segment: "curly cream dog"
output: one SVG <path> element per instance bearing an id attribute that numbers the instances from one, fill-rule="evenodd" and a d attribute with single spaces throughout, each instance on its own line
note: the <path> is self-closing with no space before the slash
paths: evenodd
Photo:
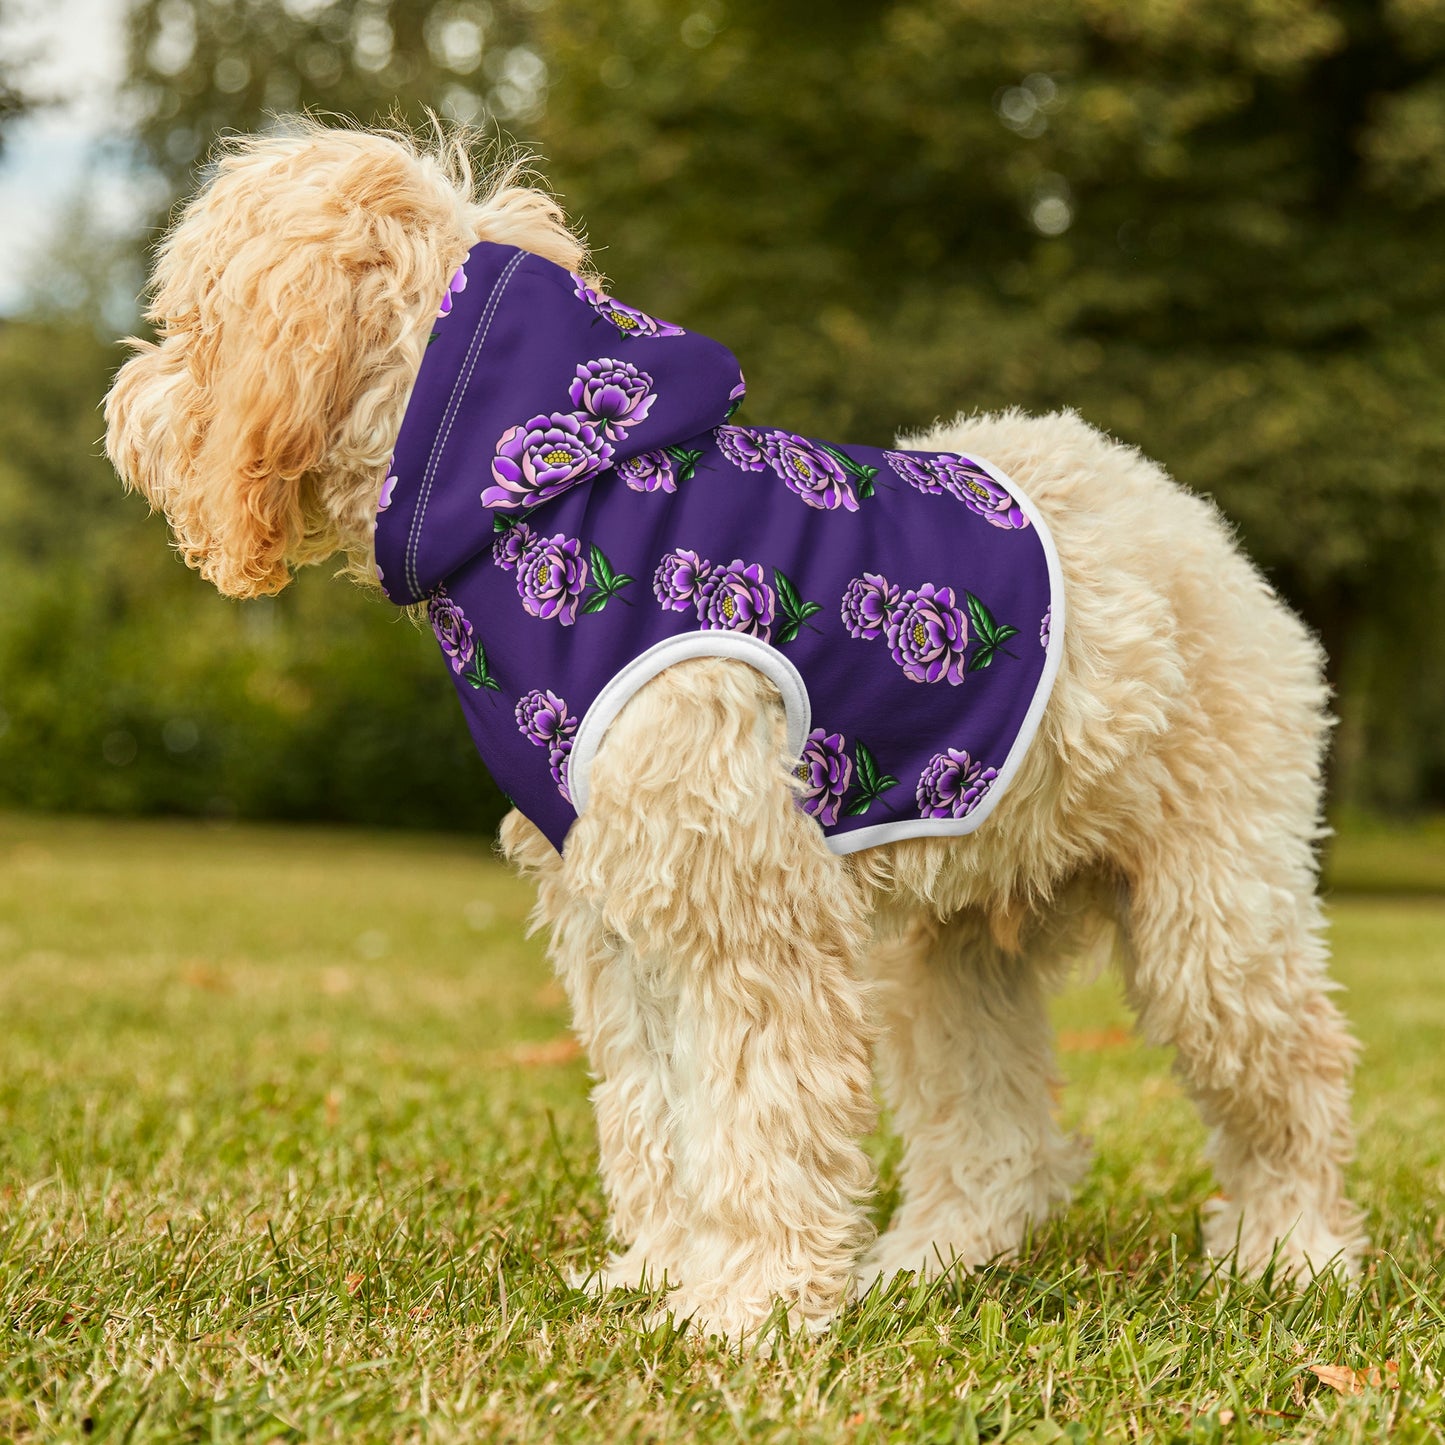
<path id="1" fill-rule="evenodd" d="M 1105 910 L 1122 924 L 1125 983 L 1146 1039 L 1175 1048 L 1180 1072 L 1212 1131 L 1212 1158 L 1225 1198 L 1207 1219 L 1206 1247 L 1257 1273 L 1276 1255 L 1287 1271 L 1354 1270 L 1363 1240 L 1341 1180 L 1352 1147 L 1348 1084 L 1355 1048 L 1331 999 L 1315 878 L 1327 702 L 1317 645 L 1237 549 L 1219 515 L 1145 459 L 1066 413 L 1034 418 L 1013 412 L 957 419 L 903 445 L 986 455 L 1019 483 L 1053 532 L 1070 609 L 1062 663 L 1033 746 L 986 826 L 966 837 L 911 839 L 837 857 L 796 802 L 776 688 L 745 661 L 680 661 L 643 687 L 616 718 L 592 765 L 588 803 L 559 853 L 516 811 L 503 824 L 504 852 L 538 881 L 539 911 L 594 1074 L 602 1172 L 619 1250 L 593 1278 L 600 1287 L 667 1280 L 670 1311 L 734 1339 L 758 1330 L 781 1299 L 797 1323 L 821 1328 L 863 1281 L 1008 1256 L 1028 1226 L 1066 1201 L 1086 1159 L 1052 1119 L 1046 995 Z M 478 189 L 457 143 L 428 150 L 396 136 L 304 124 L 286 135 L 232 141 L 159 250 L 150 312 L 159 341 L 136 343 L 107 400 L 108 452 L 122 477 L 167 515 L 184 559 L 230 597 L 278 592 L 296 567 L 341 554 L 356 581 L 375 587 L 372 532 L 389 458 L 447 281 L 478 240 L 506 242 L 580 272 L 586 256 L 553 202 L 511 172 Z M 873 1174 L 860 1142 L 874 1125 L 873 1053 L 904 1143 L 901 1209 L 876 1241 L 866 1213 Z M 693 766 L 681 771 L 659 738 L 682 739 Z M 679 816 L 715 820 L 707 829 L 677 829 Z"/>

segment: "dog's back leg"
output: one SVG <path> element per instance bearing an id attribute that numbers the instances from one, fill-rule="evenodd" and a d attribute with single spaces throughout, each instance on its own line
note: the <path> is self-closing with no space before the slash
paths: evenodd
<path id="1" fill-rule="evenodd" d="M 594 908 L 603 935 L 627 951 L 641 997 L 597 1016 L 596 1029 L 636 1032 L 639 1009 L 652 1014 L 650 1069 L 667 1097 L 663 1147 L 669 1160 L 677 1255 L 665 1262 L 676 1288 L 668 1308 L 705 1331 L 737 1339 L 758 1330 L 780 1298 L 797 1324 L 822 1326 L 847 1297 L 858 1252 L 869 1236 L 864 1205 L 872 1174 L 860 1141 L 874 1121 L 863 989 L 854 968 L 867 934 L 861 892 L 794 799 L 783 754 L 781 712 L 770 685 L 744 663 L 703 660 L 677 664 L 644 687 L 615 721 L 593 764 L 587 808 L 566 839 L 564 870 L 570 892 Z"/>
<path id="2" fill-rule="evenodd" d="M 955 1264 L 971 1269 L 1017 1249 L 1029 1220 L 1039 1220 L 1068 1199 L 1088 1157 L 1084 1147 L 1062 1134 L 1054 1120 L 1050 1087 L 1053 1068 L 1052 1037 L 1046 1009 L 1046 990 L 1062 967 L 1039 940 L 1013 951 L 998 946 L 981 912 L 964 912 L 945 924 L 923 919 L 873 953 L 883 1027 L 877 1049 L 884 1094 L 904 1143 L 901 1206 L 888 1230 L 878 1241 L 861 1275 L 862 1286 L 907 1269 L 933 1275 Z"/>
<path id="3" fill-rule="evenodd" d="M 1217 1256 L 1238 1249 L 1238 1266 L 1247 1273 L 1262 1272 L 1278 1245 L 1280 1267 L 1290 1274 L 1334 1268 L 1353 1273 L 1363 1241 L 1356 1212 L 1344 1196 L 1343 1169 L 1353 1149 L 1348 1084 L 1356 1047 L 1330 997 L 1320 912 L 1305 840 L 1283 838 L 1258 818 L 1222 837 L 1196 819 L 1148 838 L 1133 864 L 1126 981 L 1146 1038 L 1177 1050 L 1178 1068 L 1212 1131 L 1211 1156 L 1225 1198 L 1206 1219 L 1205 1246 Z"/>

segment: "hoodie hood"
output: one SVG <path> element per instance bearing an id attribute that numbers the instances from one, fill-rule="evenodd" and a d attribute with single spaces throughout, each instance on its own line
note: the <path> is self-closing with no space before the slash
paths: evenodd
<path id="1" fill-rule="evenodd" d="M 546 524 L 547 504 L 613 470 L 626 477 L 724 421 L 744 393 L 738 361 L 725 346 L 616 301 L 571 272 L 516 247 L 484 242 L 474 247 L 447 287 L 402 425 L 378 513 L 375 542 L 379 581 L 390 600 L 404 606 L 423 600 L 466 563 L 490 551 L 498 534 L 522 514 Z M 399 475 L 417 483 L 397 488 Z"/>

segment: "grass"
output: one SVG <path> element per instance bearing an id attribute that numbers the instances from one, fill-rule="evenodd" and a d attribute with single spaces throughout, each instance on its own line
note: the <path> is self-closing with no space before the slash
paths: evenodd
<path id="1" fill-rule="evenodd" d="M 566 1040 L 566 1005 L 522 926 L 530 897 L 478 844 L 409 836 L 0 818 L 0 1440 L 686 1440 L 690 1441 L 1443 1440 L 1445 1112 L 1445 899 L 1336 896 L 1332 908 L 1339 974 L 1363 1041 L 1355 1194 L 1368 1209 L 1375 1247 L 1361 1288 L 1268 1289 L 1216 1280 L 1198 1259 L 1198 1207 L 1213 1187 L 1201 1161 L 1202 1131 L 1158 1054 L 1133 1043 L 1117 992 L 1106 982 L 1071 991 L 1059 1004 L 1067 1121 L 1095 1137 L 1098 1161 L 1072 1209 L 1038 1233 L 1017 1266 L 867 1300 L 819 1342 L 783 1342 L 772 1360 L 741 1356 L 642 1324 L 642 1296 L 595 1302 L 567 1285 L 566 1271 L 603 1248 L 585 1073 Z M 1320 1383 L 1314 1364 L 1380 1371 L 1381 1385 L 1347 1397 Z M 894 1153 L 880 1142 L 886 1200 Z"/>

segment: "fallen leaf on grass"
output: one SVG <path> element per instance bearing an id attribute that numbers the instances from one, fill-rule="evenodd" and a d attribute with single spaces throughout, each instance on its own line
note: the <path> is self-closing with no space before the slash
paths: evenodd
<path id="1" fill-rule="evenodd" d="M 349 1296 L 356 1296 L 365 1280 L 364 1273 L 347 1273 L 344 1281 L 346 1290 Z"/>
<path id="2" fill-rule="evenodd" d="M 1318 1364 L 1311 1365 L 1310 1369 L 1323 1384 L 1343 1395 L 1360 1395 L 1368 1388 L 1378 1388 L 1399 1389 L 1398 1362 L 1387 1361 L 1382 1372 L 1379 1368 L 1355 1369 L 1350 1367 Z"/>
<path id="3" fill-rule="evenodd" d="M 501 1062 L 527 1067 L 543 1067 L 570 1063 L 582 1056 L 581 1046 L 575 1038 L 567 1034 L 545 1042 L 515 1045 L 501 1055 Z"/>
<path id="4" fill-rule="evenodd" d="M 1057 1037 L 1058 1048 L 1063 1051 L 1080 1052 L 1106 1051 L 1130 1046 L 1136 1042 L 1135 1036 L 1127 1029 L 1115 1026 L 1103 1030 L 1089 1031 L 1061 1031 Z"/>
<path id="5" fill-rule="evenodd" d="M 209 992 L 226 993 L 231 991 L 231 982 L 223 971 L 200 959 L 187 960 L 181 972 L 181 981 L 190 987 Z"/>

